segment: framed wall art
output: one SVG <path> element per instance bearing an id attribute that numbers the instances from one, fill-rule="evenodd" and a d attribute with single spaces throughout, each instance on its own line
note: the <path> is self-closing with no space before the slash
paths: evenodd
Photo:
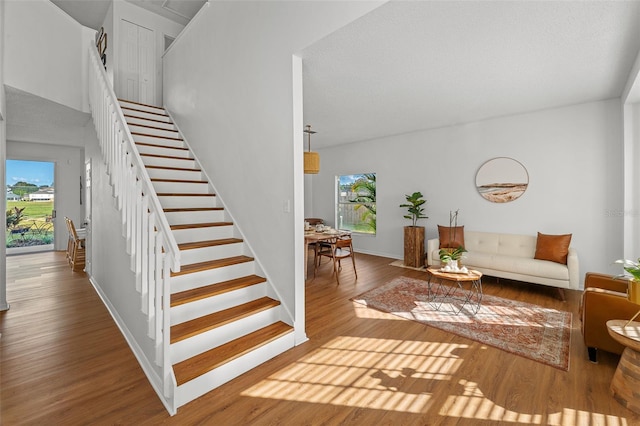
<path id="1" fill-rule="evenodd" d="M 513 201 L 523 195 L 527 188 L 529 183 L 529 176 L 525 167 L 519 161 L 506 157 L 496 157 L 485 162 L 478 170 L 476 176 L 476 187 L 480 195 L 487 200 L 496 203 L 505 203 Z"/>

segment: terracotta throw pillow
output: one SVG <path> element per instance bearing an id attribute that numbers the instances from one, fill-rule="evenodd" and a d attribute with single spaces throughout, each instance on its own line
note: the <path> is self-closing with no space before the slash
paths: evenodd
<path id="1" fill-rule="evenodd" d="M 536 250 L 534 258 L 541 260 L 548 260 L 562 264 L 566 264 L 567 262 L 568 251 L 572 235 L 573 234 L 551 235 L 542 234 L 538 232 L 537 237 Z"/>
<path id="2" fill-rule="evenodd" d="M 461 246 L 464 247 L 464 226 L 451 227 L 438 225 L 439 240 L 440 244 L 439 248 L 457 248 Z"/>

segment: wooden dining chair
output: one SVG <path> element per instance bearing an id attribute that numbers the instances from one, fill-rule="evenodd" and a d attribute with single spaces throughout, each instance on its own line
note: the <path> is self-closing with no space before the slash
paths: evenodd
<path id="1" fill-rule="evenodd" d="M 317 261 L 314 266 L 314 278 L 317 269 L 321 263 L 322 257 L 327 257 L 333 259 L 333 271 L 336 277 L 337 284 L 339 285 L 339 273 L 342 269 L 341 260 L 346 258 L 351 257 L 356 280 L 357 280 L 357 274 L 354 251 L 353 252 L 352 238 L 340 238 L 338 237 L 331 241 L 328 248 L 323 247 L 319 248 L 316 255 Z"/>
<path id="2" fill-rule="evenodd" d="M 71 220 L 67 217 L 64 217 L 64 218 L 68 233 L 68 241 L 66 254 L 66 258 L 70 264 L 71 254 L 72 254 L 73 242 L 72 234 L 69 222 Z"/>
<path id="3" fill-rule="evenodd" d="M 85 266 L 85 240 L 84 235 L 80 238 L 72 220 L 66 217 L 65 218 L 69 232 L 68 254 L 67 254 L 70 265 L 73 271 L 82 271 Z"/>

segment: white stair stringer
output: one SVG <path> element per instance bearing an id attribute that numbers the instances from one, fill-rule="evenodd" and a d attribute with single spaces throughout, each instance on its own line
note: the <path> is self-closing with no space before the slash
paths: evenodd
<path id="1" fill-rule="evenodd" d="M 272 298 L 276 292 L 261 272 L 248 246 L 224 209 L 177 128 L 163 109 L 120 100 L 120 105 L 132 136 L 180 251 L 180 272 L 170 273 L 171 302 L 170 313 L 171 341 L 168 354 L 163 355 L 171 360 L 177 386 L 165 393 L 172 395 L 175 409 L 193 400 L 294 346 L 295 342 L 291 318 L 279 301 Z"/>

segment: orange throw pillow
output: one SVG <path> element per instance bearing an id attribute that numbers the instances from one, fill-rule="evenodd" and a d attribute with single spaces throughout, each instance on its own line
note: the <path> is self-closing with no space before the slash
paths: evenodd
<path id="1" fill-rule="evenodd" d="M 547 260 L 563 264 L 567 263 L 568 250 L 572 236 L 572 234 L 554 235 L 550 235 L 542 234 L 538 232 L 537 237 L 536 250 L 534 258 L 541 260 Z"/>
<path id="2" fill-rule="evenodd" d="M 464 226 L 451 227 L 438 225 L 439 240 L 440 244 L 439 248 L 453 248 L 464 247 Z"/>

